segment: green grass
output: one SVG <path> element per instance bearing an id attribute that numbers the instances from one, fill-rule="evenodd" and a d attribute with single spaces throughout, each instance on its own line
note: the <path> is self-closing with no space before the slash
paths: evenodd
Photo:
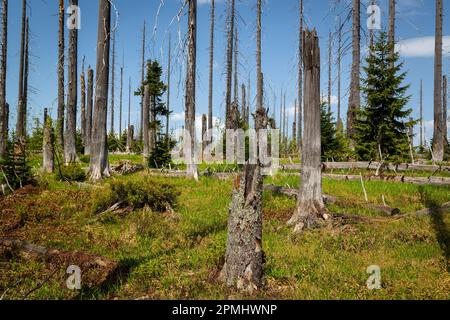
<path id="1" fill-rule="evenodd" d="M 26 223 L 12 235 L 40 245 L 65 250 L 81 250 L 105 256 L 118 262 L 129 270 L 125 277 L 103 290 L 85 291 L 78 295 L 64 287 L 66 276 L 63 268 L 41 288 L 30 294 L 29 299 L 68 299 L 72 298 L 91 299 L 131 299 L 143 297 L 150 299 L 225 299 L 229 298 L 258 299 L 449 299 L 450 276 L 447 270 L 449 237 L 448 232 L 449 217 L 413 217 L 390 222 L 350 225 L 311 231 L 295 237 L 286 223 L 295 208 L 295 200 L 281 195 L 264 192 L 264 227 L 263 244 L 266 255 L 265 276 L 266 287 L 254 297 L 231 291 L 217 280 L 225 252 L 228 208 L 233 185 L 232 181 L 203 177 L 197 182 L 183 178 L 158 178 L 174 185 L 180 193 L 175 215 L 154 213 L 144 209 L 122 216 L 111 215 L 104 219 L 97 219 L 91 212 L 93 194 L 102 190 L 99 186 L 85 187 L 55 181 L 46 176 L 46 190 L 19 200 L 11 209 L 24 215 Z M 450 200 L 450 191 L 447 187 L 413 185 L 378 182 L 366 182 L 370 202 L 380 203 L 383 194 L 387 203 L 407 212 L 427 207 L 431 203 L 440 204 Z M 13 260 L 0 262 L 0 295 L 8 288 L 5 299 L 20 299 L 51 273 L 50 267 L 40 262 Z M 380 214 L 365 208 L 360 182 L 323 180 L 324 192 L 338 197 L 341 201 L 329 208 L 332 212 L 374 216 Z M 366 281 L 369 276 L 365 271 L 370 264 L 381 266 L 382 290 L 367 290 Z M 266 183 L 299 187 L 299 177 L 278 176 L 266 179 Z M 142 172 L 131 176 L 124 176 L 117 179 L 137 179 L 147 173 Z M 25 279 L 12 289 L 18 279 Z"/>

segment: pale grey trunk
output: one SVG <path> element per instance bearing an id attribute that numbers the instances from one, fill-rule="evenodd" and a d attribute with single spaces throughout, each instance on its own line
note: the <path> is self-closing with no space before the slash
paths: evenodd
<path id="1" fill-rule="evenodd" d="M 131 152 L 132 145 L 134 134 L 134 128 L 131 124 L 131 92 L 132 88 L 131 83 L 131 76 L 129 79 L 129 86 L 128 109 L 128 120 L 127 122 L 128 126 L 127 135 L 127 139 L 126 152 L 129 153 Z"/>
<path id="2" fill-rule="evenodd" d="M 88 70 L 88 77 L 87 100 L 87 104 L 86 123 L 85 146 L 85 155 L 89 155 L 91 152 L 92 129 L 92 123 L 93 101 L 93 76 L 94 78 L 93 70 L 92 70 L 89 65 Z"/>
<path id="3" fill-rule="evenodd" d="M 331 113 L 331 105 L 332 85 L 332 34 L 333 33 L 329 32 L 329 36 L 328 55 L 328 102 L 328 112 Z"/>
<path id="4" fill-rule="evenodd" d="M 84 69 L 84 59 L 83 61 L 83 65 L 81 74 L 80 78 L 81 94 L 81 115 L 80 113 L 81 119 L 80 118 L 81 125 L 81 136 L 84 147 L 86 148 L 86 81 Z"/>
<path id="5" fill-rule="evenodd" d="M 189 139 L 185 139 L 185 149 L 187 164 L 187 175 L 197 180 L 198 180 L 198 171 L 196 155 L 195 117 L 196 111 L 196 62 L 197 36 L 197 0 L 188 0 L 189 5 L 188 24 L 188 46 L 187 69 L 186 82 L 185 105 L 185 130 L 190 135 Z"/>
<path id="6" fill-rule="evenodd" d="M 122 135 L 122 125 L 123 107 L 123 66 L 121 66 L 120 73 L 120 87 L 119 106 L 119 139 Z"/>
<path id="7" fill-rule="evenodd" d="M 239 97 L 238 94 L 238 30 L 235 24 L 234 43 L 234 102 L 237 106 L 238 104 Z"/>
<path id="8" fill-rule="evenodd" d="M 448 144 L 447 131 L 447 77 L 448 76 L 444 75 L 443 80 L 443 106 L 442 110 L 443 114 L 442 118 L 443 120 L 443 142 L 444 144 Z"/>
<path id="9" fill-rule="evenodd" d="M 350 139 L 352 147 L 354 146 L 354 124 L 357 110 L 360 108 L 360 28 L 360 0 L 353 0 L 352 15 L 353 19 L 352 26 L 352 66 L 350 88 L 350 93 L 349 98 L 347 120 L 347 134 Z"/>
<path id="10" fill-rule="evenodd" d="M 214 41 L 215 19 L 215 1 L 211 0 L 210 24 L 210 41 L 209 64 L 209 86 L 208 109 L 208 129 L 211 131 L 213 128 L 213 88 L 214 76 L 213 72 L 214 64 Z"/>
<path id="11" fill-rule="evenodd" d="M 108 159 L 107 132 L 107 111 L 109 79 L 110 36 L 111 12 L 111 5 L 109 0 L 99 0 L 98 38 L 97 43 L 96 87 L 95 94 L 95 107 L 92 132 L 91 153 L 90 176 L 91 180 L 98 181 L 105 177 L 109 177 L 110 173 Z"/>
<path id="12" fill-rule="evenodd" d="M 338 55 L 337 59 L 339 61 L 337 62 L 338 68 L 338 91 L 337 112 L 337 129 L 341 131 L 343 131 L 343 124 L 341 114 L 341 75 L 342 53 L 342 28 L 341 19 L 339 16 L 338 37 Z"/>
<path id="13" fill-rule="evenodd" d="M 143 86 L 145 74 L 145 55 L 146 35 L 146 24 L 144 20 L 143 33 L 142 45 L 141 58 L 141 82 L 140 86 Z M 140 130 L 139 135 L 141 142 L 143 138 L 144 115 L 144 96 L 142 92 L 141 97 L 141 109 L 140 126 Z"/>
<path id="14" fill-rule="evenodd" d="M 8 0 L 3 0 L 2 11 L 2 48 L 1 53 L 0 86 L 0 159 L 6 154 L 6 150 L 8 138 L 8 122 L 6 108 L 6 95 L 7 55 L 8 16 Z"/>
<path id="15" fill-rule="evenodd" d="M 78 39 L 78 31 L 75 27 L 69 30 L 69 59 L 68 82 L 68 97 L 67 110 L 66 114 L 67 116 L 66 129 L 64 143 L 65 143 L 64 147 L 65 163 L 67 164 L 78 161 L 76 150 L 76 124 L 77 102 L 77 61 Z M 78 0 L 70 0 L 70 6 L 78 6 Z"/>
<path id="16" fill-rule="evenodd" d="M 150 121 L 149 117 L 150 99 L 149 85 L 145 85 L 144 88 L 143 121 L 143 151 L 144 161 L 147 165 L 148 161 L 148 158 L 150 154 L 150 144 L 149 125 Z"/>
<path id="17" fill-rule="evenodd" d="M 207 118 L 206 114 L 203 114 L 202 117 L 202 129 L 201 133 L 202 141 L 202 163 L 204 160 L 204 151 L 207 145 L 206 133 L 207 131 Z"/>
<path id="18" fill-rule="evenodd" d="M 312 228 L 320 225 L 327 211 L 324 204 L 322 193 L 321 150 L 321 128 L 320 105 L 320 53 L 318 36 L 315 30 L 312 31 L 306 30 L 304 34 L 304 50 L 303 59 L 305 76 L 304 101 L 304 110 L 305 126 L 302 153 L 301 185 L 296 209 L 288 224 L 294 227 L 294 232 L 300 232 L 305 228 Z"/>
<path id="19" fill-rule="evenodd" d="M 229 210 L 228 231 L 227 245 L 224 265 L 220 275 L 221 280 L 225 282 L 228 286 L 249 292 L 260 289 L 262 285 L 264 255 L 262 247 L 262 202 L 263 180 L 261 173 L 261 164 L 258 157 L 258 164 L 246 164 L 243 175 L 236 182 L 236 190 L 234 190 Z M 257 106 L 255 118 L 255 127 L 257 131 L 267 127 L 267 118 L 266 113 L 262 104 L 262 86 L 263 76 L 261 70 L 261 0 L 257 0 L 257 77 L 258 81 Z"/>
<path id="20" fill-rule="evenodd" d="M 436 23 L 435 46 L 435 54 L 434 77 L 434 124 L 433 147 L 434 162 L 442 162 L 444 157 L 443 128 L 442 105 L 442 48 L 443 34 L 442 30 L 443 18 L 443 5 L 442 0 L 436 0 Z"/>
<path id="21" fill-rule="evenodd" d="M 423 127 L 423 81 L 421 78 L 420 83 L 420 144 L 421 148 L 424 148 L 425 144 L 424 146 Z"/>
<path id="22" fill-rule="evenodd" d="M 116 57 L 115 48 L 116 39 L 115 35 L 115 31 L 112 31 L 112 43 L 113 41 L 112 50 L 112 69 L 111 74 L 112 72 L 111 79 L 111 93 L 110 114 L 110 132 L 111 136 L 114 136 L 115 132 L 115 125 L 114 127 L 115 121 L 115 69 L 115 55 Z"/>
<path id="23" fill-rule="evenodd" d="M 241 87 L 241 96 L 242 94 L 241 101 L 241 111 L 242 115 L 241 116 L 244 123 L 244 125 L 248 125 L 247 120 L 246 122 L 247 117 L 246 112 L 246 89 L 244 84 L 242 84 Z"/>
<path id="24" fill-rule="evenodd" d="M 388 39 L 390 46 L 391 55 L 393 55 L 395 51 L 395 26 L 396 6 L 396 0 L 389 0 L 389 30 Z"/>
<path id="25" fill-rule="evenodd" d="M 21 40 L 19 62 L 19 74 L 18 97 L 17 122 L 16 127 L 16 137 L 18 141 L 25 142 L 26 131 L 25 122 L 24 97 L 24 86 L 25 52 L 25 45 L 26 37 L 25 39 L 26 29 L 26 8 L 27 4 L 26 0 L 22 0 L 22 17 L 21 36 Z"/>
<path id="26" fill-rule="evenodd" d="M 43 165 L 42 169 L 44 173 L 53 173 L 54 169 L 54 139 L 52 123 L 51 119 L 48 116 L 48 110 L 44 108 L 44 118 L 43 141 Z"/>
<path id="27" fill-rule="evenodd" d="M 170 97 L 171 77 L 171 36 L 169 33 L 169 42 L 168 57 L 167 78 L 167 101 L 166 105 L 167 109 L 166 122 L 166 141 L 169 142 L 170 136 L 169 138 L 170 122 L 170 115 L 171 111 L 170 110 L 171 106 L 170 105 Z"/>
<path id="28" fill-rule="evenodd" d="M 297 135 L 298 147 L 299 153 L 301 150 L 302 139 L 303 131 L 303 61 L 302 63 L 303 56 L 303 52 L 302 54 L 303 48 L 302 40 L 303 34 L 303 0 L 300 0 L 299 18 L 300 22 L 299 27 L 299 50 L 298 73 L 298 101 L 299 105 L 298 118 L 298 124 Z"/>
<path id="29" fill-rule="evenodd" d="M 64 130 L 65 96 L 65 77 L 64 73 L 65 67 L 65 30 L 65 7 L 64 0 L 59 0 L 59 13 L 58 36 L 58 94 L 57 129 L 57 144 L 60 150 L 64 150 Z"/>
<path id="30" fill-rule="evenodd" d="M 235 127 L 234 121 L 235 115 L 233 115 L 233 108 L 231 99 L 232 91 L 232 85 L 233 63 L 233 52 L 234 40 L 235 8 L 235 0 L 228 0 L 229 4 L 228 7 L 229 13 L 227 19 L 228 19 L 227 23 L 228 33 L 227 47 L 226 86 L 226 129 L 234 129 Z"/>

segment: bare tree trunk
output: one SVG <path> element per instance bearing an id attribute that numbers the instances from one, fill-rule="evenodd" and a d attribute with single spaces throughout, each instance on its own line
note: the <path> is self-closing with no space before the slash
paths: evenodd
<path id="1" fill-rule="evenodd" d="M 169 135 L 170 123 L 170 112 L 171 114 L 170 107 L 170 96 L 171 76 L 171 36 L 169 33 L 169 40 L 168 59 L 167 80 L 167 105 L 166 126 L 166 140 L 168 143 L 170 139 Z"/>
<path id="2" fill-rule="evenodd" d="M 247 116 L 246 122 L 250 125 L 250 118 L 251 100 L 251 89 L 250 76 L 248 79 L 247 94 L 248 96 L 246 116 Z"/>
<path id="3" fill-rule="evenodd" d="M 112 52 L 111 81 L 111 93 L 110 114 L 110 133 L 113 137 L 115 133 L 114 121 L 115 119 L 115 113 L 114 115 L 115 109 L 115 58 L 116 56 L 115 47 L 116 41 L 115 32 L 114 30 L 110 33 L 112 33 Z"/>
<path id="4" fill-rule="evenodd" d="M 110 172 L 108 158 L 107 133 L 107 109 L 109 81 L 110 36 L 111 12 L 111 5 L 109 0 L 99 0 L 98 36 L 97 45 L 96 85 L 95 98 L 95 106 L 92 137 L 91 150 L 90 179 L 94 181 L 98 181 L 105 177 L 110 177 Z"/>
<path id="5" fill-rule="evenodd" d="M 436 24 L 435 47 L 435 55 L 434 78 L 434 125 L 433 148 L 434 160 L 438 162 L 442 162 L 444 157 L 443 139 L 442 97 L 442 47 L 443 35 L 442 31 L 443 17 L 443 5 L 442 0 L 436 0 Z"/>
<path id="6" fill-rule="evenodd" d="M 140 86 L 143 86 L 145 74 L 145 55 L 146 35 L 146 24 L 144 20 L 143 33 L 142 45 L 141 60 L 141 82 Z M 144 116 L 144 96 L 142 93 L 141 98 L 141 110 L 140 127 L 140 131 L 139 136 L 141 141 L 143 138 Z"/>
<path id="7" fill-rule="evenodd" d="M 227 56 L 227 61 L 226 82 L 227 80 L 226 89 L 226 129 L 234 129 L 234 125 L 232 105 L 231 97 L 232 91 L 232 85 L 233 63 L 233 52 L 234 40 L 235 8 L 235 0 L 228 0 L 229 4 L 229 13 L 227 24 L 228 29 Z M 231 1 L 231 8 L 230 6 Z"/>
<path id="8" fill-rule="evenodd" d="M 6 100 L 7 60 L 7 47 L 8 25 L 8 0 L 3 0 L 2 11 L 2 48 L 1 52 L 0 87 L 0 159 L 6 154 L 6 150 L 8 138 L 8 128 L 7 124 L 8 122 L 6 108 Z"/>
<path id="9" fill-rule="evenodd" d="M 128 119 L 127 123 L 128 127 L 127 134 L 127 141 L 126 152 L 129 153 L 131 152 L 133 138 L 134 136 L 134 126 L 132 131 L 131 118 L 131 92 L 132 88 L 131 83 L 131 76 L 129 79 L 129 86 L 128 109 Z"/>
<path id="10" fill-rule="evenodd" d="M 80 75 L 81 96 L 81 135 L 83 144 L 86 149 L 86 84 L 84 68 L 84 57 L 83 59 L 82 68 L 81 77 Z"/>
<path id="11" fill-rule="evenodd" d="M 220 275 L 221 280 L 225 282 L 229 287 L 235 287 L 239 290 L 243 290 L 249 292 L 260 289 L 262 285 L 264 253 L 262 247 L 262 202 L 263 180 L 261 173 L 261 163 L 258 155 L 258 164 L 245 164 L 244 173 L 236 183 L 240 186 L 233 193 L 232 199 L 229 211 L 227 246 L 224 265 Z M 262 97 L 263 77 L 261 69 L 261 0 L 257 0 L 257 7 L 258 17 L 257 26 L 257 76 L 258 82 L 257 109 L 255 119 L 255 127 L 257 131 L 267 127 L 267 118 L 265 110 L 262 104 Z"/>
<path id="12" fill-rule="evenodd" d="M 395 26 L 396 6 L 396 0 L 389 0 L 389 32 L 388 39 L 391 49 L 390 47 L 391 54 L 393 57 L 395 50 Z"/>
<path id="13" fill-rule="evenodd" d="M 247 125 L 248 124 L 246 120 L 247 119 L 246 110 L 246 89 L 244 84 L 242 84 L 241 87 L 241 92 L 242 97 L 241 102 L 241 107 L 242 119 L 245 125 Z"/>
<path id="14" fill-rule="evenodd" d="M 42 167 L 44 173 L 53 173 L 54 169 L 54 140 L 52 122 L 48 115 L 48 111 L 46 107 L 44 110 L 44 119 L 43 142 L 43 169 Z"/>
<path id="15" fill-rule="evenodd" d="M 331 105 L 332 85 L 332 34 L 333 33 L 329 32 L 329 36 L 328 55 L 328 112 L 331 113 Z"/>
<path id="16" fill-rule="evenodd" d="M 210 24 L 210 41 L 209 64 L 209 86 L 208 109 L 208 128 L 211 132 L 213 128 L 213 89 L 214 75 L 213 71 L 214 65 L 214 42 L 215 20 L 215 1 L 211 0 Z"/>
<path id="17" fill-rule="evenodd" d="M 65 102 L 65 77 L 64 73 L 65 67 L 65 31 L 64 33 L 65 25 L 65 7 L 64 0 L 59 0 L 59 13 L 58 36 L 58 95 L 57 136 L 57 144 L 60 150 L 64 150 L 64 124 Z"/>
<path id="18" fill-rule="evenodd" d="M 120 77 L 120 89 L 119 106 L 119 140 L 122 135 L 122 125 L 123 107 L 123 66 L 122 64 L 120 71 L 121 76 Z"/>
<path id="19" fill-rule="evenodd" d="M 201 133 L 202 137 L 202 163 L 204 160 L 204 151 L 206 147 L 207 143 L 206 135 L 207 127 L 207 118 L 206 114 L 203 114 L 202 117 L 202 129 Z"/>
<path id="20" fill-rule="evenodd" d="M 369 40 L 370 38 L 369 43 L 369 48 L 371 51 L 374 46 L 374 30 L 372 27 L 370 30 Z M 375 0 L 371 0 L 371 6 L 374 6 L 375 4 Z M 372 11 L 372 15 L 373 14 L 376 12 Z"/>
<path id="21" fill-rule="evenodd" d="M 149 112 L 150 106 L 150 96 L 149 85 L 145 85 L 144 90 L 144 99 L 143 120 L 143 151 L 144 161 L 147 165 L 148 161 L 148 159 L 151 150 L 150 145 L 149 125 L 150 121 L 149 116 L 150 110 Z"/>
<path id="22" fill-rule="evenodd" d="M 320 53 L 318 36 L 315 30 L 312 31 L 306 30 L 304 34 L 304 53 L 303 57 L 305 72 L 305 110 L 304 114 L 305 118 L 305 128 L 302 152 L 302 162 L 300 194 L 298 198 L 297 207 L 293 215 L 288 224 L 295 227 L 294 232 L 300 232 L 305 228 L 312 228 L 321 224 L 326 217 L 327 210 L 324 204 L 322 190 L 321 155 L 320 94 Z"/>
<path id="23" fill-rule="evenodd" d="M 23 143 L 25 142 L 26 131 L 25 122 L 24 97 L 24 86 L 25 52 L 25 47 L 26 21 L 26 7 L 27 5 L 26 0 L 22 0 L 22 18 L 21 41 L 20 54 L 19 61 L 19 75 L 18 98 L 18 110 L 17 115 L 16 136 L 17 140 Z"/>
<path id="24" fill-rule="evenodd" d="M 90 155 L 91 153 L 92 128 L 92 124 L 93 102 L 93 93 L 94 95 L 93 86 L 93 78 L 94 76 L 93 71 L 89 65 L 88 70 L 88 77 L 87 100 L 87 106 L 86 123 L 85 146 L 85 155 Z"/>
<path id="25" fill-rule="evenodd" d="M 235 24 L 234 43 L 234 103 L 237 104 L 238 104 L 239 97 L 238 96 L 238 30 Z"/>
<path id="26" fill-rule="evenodd" d="M 350 93 L 349 98 L 347 120 L 347 133 L 350 140 L 352 147 L 354 144 L 354 124 L 356 112 L 360 107 L 360 29 L 360 0 L 353 0 L 352 17 L 353 15 L 352 38 L 352 56 L 353 56 L 351 76 Z"/>
<path id="27" fill-rule="evenodd" d="M 78 161 L 76 150 L 76 124 L 77 102 L 77 62 L 78 54 L 77 56 L 78 44 L 78 31 L 75 27 L 69 30 L 69 60 L 68 81 L 69 83 L 68 88 L 67 118 L 65 139 L 64 140 L 65 146 L 64 151 L 66 164 Z M 70 0 L 70 6 L 78 6 L 78 0 Z"/>
<path id="28" fill-rule="evenodd" d="M 303 60 L 302 62 L 303 56 L 303 46 L 302 42 L 303 32 L 303 0 L 300 0 L 299 15 L 300 24 L 299 25 L 299 50 L 298 73 L 298 101 L 299 105 L 298 114 L 298 124 L 297 135 L 298 147 L 299 153 L 301 150 L 302 143 L 303 127 Z"/>
<path id="29" fill-rule="evenodd" d="M 188 0 L 189 5 L 188 26 L 188 50 L 187 69 L 186 82 L 185 105 L 185 130 L 190 135 L 189 139 L 185 139 L 185 149 L 187 164 L 187 174 L 197 180 L 198 180 L 198 171 L 196 155 L 195 115 L 196 113 L 196 62 L 197 36 L 197 0 Z"/>
<path id="30" fill-rule="evenodd" d="M 443 142 L 444 144 L 448 144 L 447 131 L 447 77 L 448 76 L 444 75 L 443 80 L 443 110 L 442 108 L 443 114 L 442 118 L 443 120 Z"/>
<path id="31" fill-rule="evenodd" d="M 341 19 L 339 16 L 338 37 L 338 87 L 338 91 L 337 112 L 337 129 L 339 130 L 343 130 L 343 126 L 341 114 L 341 75 L 342 53 L 342 28 Z"/>
<path id="32" fill-rule="evenodd" d="M 27 15 L 26 22 L 25 44 L 24 71 L 23 96 L 23 121 L 24 137 L 26 137 L 27 125 L 28 106 L 29 76 L 29 53 L 30 39 L 29 18 Z"/>
<path id="33" fill-rule="evenodd" d="M 297 111 L 298 109 L 297 100 L 295 100 L 294 109 L 294 118 L 292 130 L 292 138 L 294 142 L 294 145 L 298 146 L 297 145 L 297 138 L 296 133 L 297 127 L 296 129 L 297 119 Z"/>
<path id="34" fill-rule="evenodd" d="M 420 83 L 420 144 L 421 148 L 424 148 L 424 144 L 423 129 L 423 82 L 421 78 Z"/>

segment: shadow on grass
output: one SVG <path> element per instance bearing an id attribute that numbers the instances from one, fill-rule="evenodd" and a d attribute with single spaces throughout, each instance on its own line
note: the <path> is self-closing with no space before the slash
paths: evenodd
<path id="1" fill-rule="evenodd" d="M 431 222 L 436 234 L 438 242 L 443 252 L 446 259 L 447 270 L 450 274 L 450 231 L 447 225 L 444 220 L 444 209 L 441 209 L 438 203 L 429 196 L 425 188 L 421 187 L 420 186 L 419 191 L 423 202 L 427 208 L 430 208 L 431 212 L 430 219 L 431 217 Z"/>

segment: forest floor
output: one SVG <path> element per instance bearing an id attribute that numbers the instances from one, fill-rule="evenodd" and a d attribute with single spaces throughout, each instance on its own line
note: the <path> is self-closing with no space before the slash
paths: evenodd
<path id="1" fill-rule="evenodd" d="M 142 209 L 126 212 L 109 212 L 99 215 L 92 210 L 95 194 L 102 193 L 109 183 L 109 179 L 99 185 L 59 182 L 52 177 L 43 177 L 37 187 L 28 187 L 9 196 L 0 198 L 0 238 L 16 239 L 63 252 L 78 252 L 75 256 L 82 260 L 88 255 L 103 257 L 118 263 L 118 276 L 107 280 L 96 286 L 84 286 L 83 276 L 94 276 L 81 274 L 82 291 L 67 290 L 66 284 L 68 263 L 76 264 L 77 260 L 56 264 L 45 260 L 19 256 L 2 257 L 0 252 L 0 299 L 288 299 L 450 299 L 450 212 L 436 209 L 433 214 L 424 216 L 388 217 L 368 207 L 359 181 L 333 181 L 323 178 L 324 193 L 337 197 L 337 202 L 327 207 L 332 213 L 369 217 L 374 220 L 362 221 L 336 225 L 295 235 L 286 224 L 295 207 L 295 198 L 269 192 L 264 192 L 264 213 L 263 243 L 265 254 L 265 286 L 255 295 L 251 296 L 230 290 L 218 281 L 226 246 L 228 208 L 233 187 L 233 179 L 219 179 L 204 176 L 197 182 L 184 178 L 159 177 L 154 180 L 171 183 L 180 193 L 174 212 L 157 213 Z M 382 205 L 382 196 L 388 205 L 407 213 L 426 208 L 433 208 L 450 201 L 450 186 L 417 185 L 375 181 L 367 181 L 365 185 L 370 203 Z M 374 264 L 381 268 L 381 290 L 368 290 L 366 283 L 368 277 L 367 268 Z M 299 177 L 279 176 L 266 178 L 266 183 L 298 189 Z M 114 177 L 119 180 L 142 179 L 149 174 L 143 171 L 132 175 Z"/>

